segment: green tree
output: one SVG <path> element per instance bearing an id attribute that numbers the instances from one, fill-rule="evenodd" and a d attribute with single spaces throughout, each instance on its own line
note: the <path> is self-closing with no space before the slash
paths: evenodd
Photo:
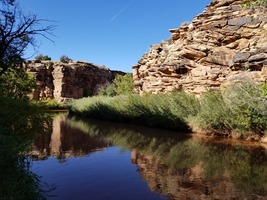
<path id="1" fill-rule="evenodd" d="M 47 55 L 43 56 L 45 55 L 40 54 L 36 56 L 35 59 L 36 60 L 47 60 L 45 61 L 50 60 L 52 60 L 50 59 L 52 58 Z"/>
<path id="2" fill-rule="evenodd" d="M 66 55 L 62 55 L 60 58 L 60 62 L 67 63 L 72 62 L 72 59 L 71 59 L 67 56 Z"/>
<path id="3" fill-rule="evenodd" d="M 107 87 L 101 91 L 100 92 L 99 94 L 101 95 L 108 96 L 123 95 L 132 94 L 134 91 L 134 84 L 133 80 L 132 73 L 127 73 L 124 75 L 117 75 L 113 81 L 114 82 Z"/>
<path id="4" fill-rule="evenodd" d="M 28 75 L 22 64 L 24 52 L 29 45 L 36 46 L 35 36 L 40 35 L 50 39 L 46 36 L 54 29 L 54 26 L 42 26 L 41 23 L 47 20 L 37 19 L 37 15 L 24 15 L 15 2 L 15 0 L 0 0 L 0 173 L 0 199 L 44 199 L 43 194 L 43 190 L 39 184 L 39 177 L 31 172 L 29 169 L 30 164 L 26 153 L 29 149 L 33 136 L 44 128 L 44 124 L 46 117 L 43 107 L 30 101 L 27 96 L 35 84 L 33 78 Z"/>
<path id="5" fill-rule="evenodd" d="M 127 73 L 124 75 L 117 75 L 114 80 L 115 81 L 113 81 L 116 86 L 116 94 L 118 95 L 125 94 L 129 94 L 133 93 L 134 85 L 133 80 L 132 73 Z"/>

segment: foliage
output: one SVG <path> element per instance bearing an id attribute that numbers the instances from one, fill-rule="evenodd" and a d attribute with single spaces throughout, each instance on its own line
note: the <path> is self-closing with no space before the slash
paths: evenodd
<path id="1" fill-rule="evenodd" d="M 248 0 L 250 1 L 246 1 L 241 5 L 247 8 L 252 8 L 256 6 L 262 6 L 267 7 L 267 0 Z"/>
<path id="2" fill-rule="evenodd" d="M 72 59 L 71 59 L 67 56 L 66 55 L 62 55 L 60 58 L 60 62 L 67 63 L 72 62 Z"/>
<path id="3" fill-rule="evenodd" d="M 265 84 L 262 84 L 260 88 L 262 91 L 262 95 L 266 97 L 267 97 L 267 83 L 263 83 Z"/>
<path id="4" fill-rule="evenodd" d="M 105 88 L 106 89 L 101 90 L 99 94 L 102 95 L 107 96 L 124 95 L 133 94 L 134 92 L 134 87 L 133 78 L 131 73 L 127 73 L 124 75 L 117 75 L 113 81 L 114 82 Z"/>
<path id="5" fill-rule="evenodd" d="M 151 126 L 162 127 L 173 129 L 189 130 L 187 124 L 186 126 L 185 119 L 190 115 L 194 115 L 197 111 L 198 107 L 198 103 L 196 99 L 192 96 L 185 93 L 175 93 L 168 95 L 146 95 L 142 96 L 136 95 L 121 95 L 113 97 L 108 97 L 100 96 L 88 98 L 77 100 L 71 103 L 70 108 L 70 112 L 83 116 L 93 118 L 98 118 L 111 121 L 117 121 L 126 122 Z"/>
<path id="6" fill-rule="evenodd" d="M 34 38 L 37 34 L 49 39 L 47 36 L 52 34 L 51 32 L 54 28 L 54 26 L 41 26 L 41 22 L 42 23 L 46 22 L 46 20 L 37 19 L 37 15 L 24 15 L 21 10 L 17 5 L 14 0 L 0 0 L 0 13 L 1 17 L 0 24 L 0 76 L 10 69 L 15 69 L 22 60 L 22 57 L 26 48 L 30 45 L 34 47 L 36 46 L 36 42 Z"/>
<path id="7" fill-rule="evenodd" d="M 199 111 L 196 116 L 191 116 L 189 122 L 192 127 L 196 130 L 209 130 L 209 132 L 213 133 L 217 130 L 218 130 L 223 133 L 225 132 L 228 133 L 228 132 L 231 128 L 230 122 L 232 117 L 229 108 L 225 107 L 223 96 L 222 97 L 221 91 L 209 91 L 202 96 L 200 100 L 200 104 Z"/>
<path id="8" fill-rule="evenodd" d="M 30 101 L 27 95 L 32 89 L 34 84 L 33 78 L 28 75 L 23 69 L 19 67 L 15 69 L 8 69 L 0 78 L 0 172 L 0 199 L 43 199 L 43 190 L 40 185 L 39 178 L 33 173 L 29 171 L 30 162 L 26 156 L 26 152 L 28 151 L 34 135 L 44 129 L 44 123 L 47 118 L 44 107 L 38 104 L 31 102 Z"/>
<path id="9" fill-rule="evenodd" d="M 190 126 L 192 130 L 203 131 L 215 134 L 247 138 L 250 132 L 262 136 L 267 130 L 267 100 L 259 86 L 249 81 L 244 83 L 236 84 L 224 90 L 214 90 L 206 93 L 198 99 L 188 94 L 181 92 L 175 92 L 171 94 L 153 95 L 146 94 L 142 96 L 136 95 L 121 95 L 113 97 L 100 97 L 86 98 L 75 101 L 69 106 L 72 113 L 86 117 L 94 118 L 98 118 L 111 121 L 118 121 L 173 129 L 188 130 Z"/>
<path id="10" fill-rule="evenodd" d="M 206 93 L 200 100 L 201 105 L 200 110 L 196 117 L 192 119 L 193 126 L 198 126 L 203 129 L 212 132 L 224 132 L 227 134 L 233 133 L 233 131 L 237 133 L 236 137 L 245 137 L 244 134 L 251 132 L 256 133 L 260 135 L 264 133 L 267 129 L 267 101 L 258 85 L 250 82 L 245 82 L 240 84 L 236 84 L 224 90 L 219 91 L 211 91 Z"/>
<path id="11" fill-rule="evenodd" d="M 38 101 L 38 104 L 42 105 L 48 109 L 51 110 L 58 110 L 67 109 L 67 105 L 66 104 L 57 102 L 55 99 L 48 99 L 44 100 Z"/>
<path id="12" fill-rule="evenodd" d="M 36 56 L 35 59 L 36 60 L 42 60 L 47 61 L 51 61 L 51 57 L 47 56 L 49 55 L 44 55 L 40 54 Z"/>

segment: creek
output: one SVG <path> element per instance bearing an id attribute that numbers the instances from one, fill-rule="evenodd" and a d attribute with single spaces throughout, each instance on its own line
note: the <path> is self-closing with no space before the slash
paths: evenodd
<path id="1" fill-rule="evenodd" d="M 80 119 L 62 114 L 54 117 L 44 133 L 37 136 L 32 146 L 31 155 L 33 159 L 31 171 L 41 177 L 40 181 L 54 190 L 46 193 L 47 199 L 81 200 L 85 199 L 100 200 L 151 200 L 164 199 L 168 200 L 179 199 L 203 200 L 216 199 L 236 199 L 259 200 L 267 199 L 267 147 L 262 144 L 218 138 L 213 138 L 195 134 L 188 134 L 137 126 L 84 119 Z"/>

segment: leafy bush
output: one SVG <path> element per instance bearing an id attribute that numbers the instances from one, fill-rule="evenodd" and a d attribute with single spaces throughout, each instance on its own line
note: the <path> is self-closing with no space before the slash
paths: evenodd
<path id="1" fill-rule="evenodd" d="M 101 95 L 107 96 L 124 95 L 133 94 L 134 92 L 134 87 L 133 78 L 131 73 L 127 73 L 124 75 L 117 75 L 113 81 L 113 83 L 109 85 L 98 93 Z"/>
<path id="2" fill-rule="evenodd" d="M 263 96 L 267 96 L 267 83 L 263 84 L 262 84 L 260 88 L 262 90 L 262 94 Z"/>
<path id="3" fill-rule="evenodd" d="M 66 55 L 62 55 L 60 58 L 60 62 L 67 63 L 72 62 L 72 59 L 71 59 L 67 56 Z"/>
<path id="4" fill-rule="evenodd" d="M 51 60 L 51 59 L 52 58 L 47 55 L 43 56 L 45 55 L 40 54 L 36 56 L 35 59 L 36 60 L 42 60 L 46 61 Z"/>
<path id="5" fill-rule="evenodd" d="M 251 1 L 247 1 L 242 4 L 242 6 L 246 7 L 247 8 L 251 8 L 257 6 L 262 6 L 266 7 L 267 5 L 267 0 L 249 0 Z"/>
<path id="6" fill-rule="evenodd" d="M 229 108 L 225 107 L 225 105 L 223 97 L 221 91 L 217 90 L 219 91 L 211 91 L 207 92 L 199 99 L 200 103 L 199 111 L 196 115 L 192 116 L 190 116 L 190 118 L 189 122 L 192 127 L 195 127 L 193 129 L 198 131 L 201 130 L 207 131 L 213 133 L 217 130 L 228 133 L 231 129 L 231 124 L 230 122 L 232 117 Z"/>
<path id="7" fill-rule="evenodd" d="M 0 93 L 2 97 L 7 97 L 7 96 L 14 99 L 19 98 L 27 98 L 27 95 L 31 92 L 35 85 L 35 82 L 33 77 L 27 73 L 22 69 L 19 68 L 14 70 L 12 69 L 8 70 L 6 73 L 1 76 L 0 77 Z"/>
<path id="8" fill-rule="evenodd" d="M 267 101 L 258 85 L 250 82 L 245 82 L 241 84 L 236 84 L 227 89 L 207 92 L 200 100 L 201 105 L 199 112 L 196 117 L 193 117 L 192 124 L 197 127 L 208 131 L 214 133 L 216 132 L 230 134 L 237 133 L 236 137 L 244 137 L 246 133 L 252 132 L 256 133 L 260 135 L 264 133 L 267 129 Z"/>

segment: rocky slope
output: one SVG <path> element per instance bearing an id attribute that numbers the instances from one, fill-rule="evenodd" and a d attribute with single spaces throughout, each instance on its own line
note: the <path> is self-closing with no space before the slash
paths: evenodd
<path id="1" fill-rule="evenodd" d="M 27 70 L 35 76 L 37 88 L 33 92 L 33 99 L 37 100 L 42 99 L 55 99 L 56 101 L 63 102 L 67 101 L 70 99 L 76 99 L 88 96 L 96 95 L 102 88 L 111 83 L 117 74 L 126 74 L 122 72 L 109 70 L 108 68 L 102 66 L 98 66 L 91 63 L 82 62 L 70 63 L 65 63 L 46 61 L 28 61 L 26 64 Z"/>
<path id="2" fill-rule="evenodd" d="M 178 89 L 182 89 L 196 94 L 200 94 L 210 88 L 217 88 L 221 86 L 226 86 L 240 80 L 251 79 L 260 82 L 266 82 L 267 78 L 267 8 L 259 7 L 248 9 L 240 7 L 242 1 L 236 0 L 213 0 L 201 14 L 195 17 L 191 23 L 187 23 L 176 29 L 171 29 L 171 39 L 155 45 L 151 46 L 149 53 L 144 54 L 137 64 L 133 66 L 133 73 L 136 91 L 140 93 L 144 92 L 155 93 L 163 93 Z"/>

